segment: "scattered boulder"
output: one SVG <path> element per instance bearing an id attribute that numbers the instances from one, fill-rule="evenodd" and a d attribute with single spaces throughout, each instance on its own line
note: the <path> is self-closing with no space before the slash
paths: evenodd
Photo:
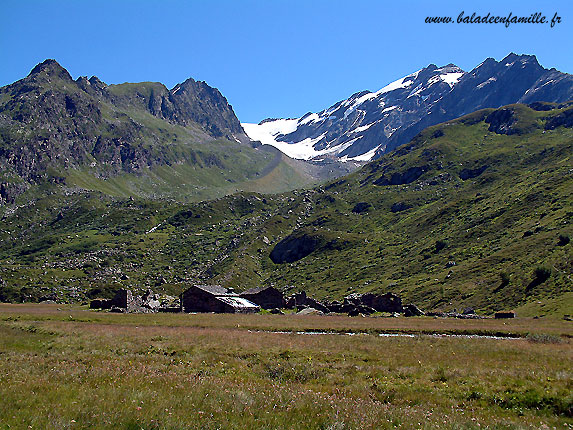
<path id="1" fill-rule="evenodd" d="M 359 202 L 353 207 L 352 212 L 358 214 L 368 212 L 368 211 L 372 206 L 370 203 L 366 202 Z"/>
<path id="2" fill-rule="evenodd" d="M 474 169 L 464 169 L 460 171 L 459 175 L 460 179 L 464 180 L 472 179 L 477 177 L 481 175 L 489 166 L 488 165 L 484 165 Z"/>
<path id="3" fill-rule="evenodd" d="M 325 304 L 331 312 L 337 313 L 341 313 L 345 312 L 343 308 L 344 305 L 341 302 L 337 301 L 333 301 Z"/>
<path id="4" fill-rule="evenodd" d="M 348 316 L 355 317 L 360 315 L 360 311 L 356 308 L 354 308 L 348 311 Z"/>
<path id="5" fill-rule="evenodd" d="M 294 234 L 287 237 L 278 243 L 270 253 L 270 258 L 275 264 L 290 263 L 300 260 L 313 252 L 320 246 L 320 239 L 317 237 L 305 234 Z"/>
<path id="6" fill-rule="evenodd" d="M 297 315 L 322 315 L 325 314 L 321 311 L 311 307 L 307 307 L 298 312 L 297 311 Z"/>
<path id="7" fill-rule="evenodd" d="M 404 211 L 411 208 L 412 206 L 404 202 L 395 202 L 391 207 L 391 212 L 395 213 L 399 212 Z"/>
<path id="8" fill-rule="evenodd" d="M 307 296 L 306 291 L 301 291 L 290 296 L 286 301 L 286 307 L 292 309 L 302 307 L 310 307 L 314 309 L 318 310 L 324 313 L 328 313 L 330 312 L 329 308 L 317 300 Z"/>
<path id="9" fill-rule="evenodd" d="M 319 310 L 324 313 L 328 313 L 330 312 L 328 308 L 323 304 L 317 300 L 312 298 L 307 297 L 307 306 L 311 307 L 315 309 Z"/>
<path id="10" fill-rule="evenodd" d="M 415 305 L 413 304 L 408 304 L 403 306 L 404 316 L 408 317 L 417 316 L 422 316 L 426 314 Z"/>
<path id="11" fill-rule="evenodd" d="M 364 294 L 352 294 L 344 298 L 344 304 L 349 304 L 355 306 L 359 306 L 371 308 L 376 312 L 402 312 L 403 310 L 401 298 L 393 293 L 389 293 L 381 295 L 370 293 Z"/>
<path id="12" fill-rule="evenodd" d="M 509 108 L 502 108 L 494 111 L 486 117 L 485 122 L 490 124 L 488 131 L 493 132 L 497 134 L 501 134 L 510 135 L 515 133 L 515 130 L 512 129 L 512 125 L 517 121 L 517 117 L 513 109 Z"/>
<path id="13" fill-rule="evenodd" d="M 573 109 L 568 109 L 558 115 L 552 117 L 548 119 L 545 125 L 545 130 L 552 130 L 556 128 L 561 126 L 570 128 L 573 127 Z"/>
<path id="14" fill-rule="evenodd" d="M 161 307 L 161 303 L 159 299 L 159 295 L 158 294 L 154 294 L 152 290 L 148 290 L 146 294 L 142 297 L 142 302 L 141 306 L 148 309 L 156 311 Z"/>
<path id="15" fill-rule="evenodd" d="M 389 179 L 385 176 L 381 177 L 372 183 L 375 185 L 383 186 L 394 185 L 402 185 L 411 183 L 418 179 L 425 172 L 429 169 L 429 166 L 425 165 L 423 166 L 412 167 L 401 173 L 399 172 L 394 172 Z"/>
<path id="16" fill-rule="evenodd" d="M 506 319 L 515 318 L 515 312 L 511 311 L 504 311 L 502 312 L 496 312 L 494 316 L 496 320 L 497 319 Z"/>
<path id="17" fill-rule="evenodd" d="M 347 312 L 349 316 L 368 315 L 370 315 L 376 312 L 376 310 L 368 306 L 362 305 L 358 305 L 351 307 Z"/>

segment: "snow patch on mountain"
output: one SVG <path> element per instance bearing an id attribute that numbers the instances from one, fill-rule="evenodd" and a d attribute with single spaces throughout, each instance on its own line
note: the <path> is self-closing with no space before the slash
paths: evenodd
<path id="1" fill-rule="evenodd" d="M 483 88 L 484 86 L 496 81 L 497 79 L 495 77 L 491 77 L 477 86 L 476 88 L 479 89 Z"/>
<path id="2" fill-rule="evenodd" d="M 340 161 L 346 162 L 347 161 L 370 161 L 375 155 L 378 150 L 381 146 L 382 145 L 378 145 L 378 146 L 367 152 L 361 155 L 354 157 L 349 157 L 346 155 L 340 158 Z"/>
<path id="3" fill-rule="evenodd" d="M 387 85 L 375 93 L 375 97 L 376 96 L 402 88 L 406 88 L 410 86 L 414 81 L 419 71 L 407 76 L 393 82 Z"/>
<path id="4" fill-rule="evenodd" d="M 325 138 L 326 132 L 315 138 L 307 138 L 298 142 L 286 142 L 275 140 L 278 136 L 290 133 L 297 129 L 298 119 L 278 119 L 257 124 L 249 123 L 242 123 L 243 128 L 249 137 L 253 140 L 257 140 L 264 144 L 273 146 L 288 156 L 296 159 L 309 160 L 317 157 L 329 155 L 337 155 L 349 147 L 355 142 L 363 136 L 360 136 L 349 140 L 343 144 L 319 150 L 314 149 L 316 144 Z M 340 161 L 363 161 L 364 155 L 357 157 L 346 157 Z M 368 160 L 375 154 L 368 155 Z M 307 120 L 305 117 L 301 123 Z"/>
<path id="5" fill-rule="evenodd" d="M 243 124 L 245 131 L 251 138 L 276 147 L 291 157 L 318 160 L 324 156 L 337 157 L 344 161 L 367 161 L 408 141 L 425 126 L 447 120 L 482 107 L 503 105 L 517 100 L 498 90 L 500 82 L 510 87 L 518 85 L 529 100 L 534 100 L 535 92 L 550 98 L 556 98 L 551 92 L 555 85 L 549 77 L 534 83 L 545 72 L 533 56 L 521 56 L 511 54 L 499 62 L 490 57 L 468 73 L 453 64 L 438 67 L 433 64 L 388 84 L 376 92 L 366 91 L 357 92 L 350 96 L 317 113 L 309 113 L 298 119 L 280 120 L 266 120 L 259 124 Z M 529 72 L 522 76 L 518 66 L 528 67 Z M 526 88 L 535 83 L 535 89 Z"/>
<path id="6" fill-rule="evenodd" d="M 256 124 L 248 123 L 242 123 L 243 128 L 248 136 L 255 141 L 259 141 L 263 144 L 274 146 L 276 147 L 277 142 L 275 138 L 280 135 L 288 134 L 296 130 L 298 125 L 298 119 L 277 119 Z"/>
<path id="7" fill-rule="evenodd" d="M 453 87 L 459 80 L 464 74 L 464 72 L 450 72 L 452 73 L 448 73 L 440 75 L 440 78 L 451 87 Z"/>

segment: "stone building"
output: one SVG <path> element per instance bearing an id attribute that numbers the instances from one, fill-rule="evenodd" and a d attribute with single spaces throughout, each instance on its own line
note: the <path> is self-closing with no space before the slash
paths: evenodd
<path id="1" fill-rule="evenodd" d="M 268 287 L 256 288 L 244 291 L 238 295 L 252 302 L 264 309 L 274 309 L 276 308 L 281 309 L 285 307 L 285 299 L 283 293 L 274 287 L 270 286 Z"/>
<path id="2" fill-rule="evenodd" d="M 252 313 L 260 311 L 260 307 L 235 293 L 217 285 L 193 285 L 180 295 L 182 311 L 187 313 L 194 312 L 236 313 Z"/>

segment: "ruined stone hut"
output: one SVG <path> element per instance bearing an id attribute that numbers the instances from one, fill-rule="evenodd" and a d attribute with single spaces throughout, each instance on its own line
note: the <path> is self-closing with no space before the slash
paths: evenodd
<path id="1" fill-rule="evenodd" d="M 264 309 L 272 309 L 276 308 L 280 309 L 285 307 L 285 299 L 283 293 L 274 287 L 270 286 L 268 287 L 256 288 L 244 291 L 238 295 L 252 302 Z"/>
<path id="2" fill-rule="evenodd" d="M 182 311 L 187 313 L 194 312 L 236 313 L 251 313 L 260 311 L 260 307 L 254 303 L 225 288 L 218 285 L 193 285 L 180 295 Z"/>
<path id="3" fill-rule="evenodd" d="M 112 299 L 95 299 L 90 302 L 90 309 L 109 309 L 113 308 L 124 309 L 128 312 L 132 312 L 141 305 L 141 298 L 134 296 L 131 290 L 125 289 L 119 289 L 115 294 Z"/>

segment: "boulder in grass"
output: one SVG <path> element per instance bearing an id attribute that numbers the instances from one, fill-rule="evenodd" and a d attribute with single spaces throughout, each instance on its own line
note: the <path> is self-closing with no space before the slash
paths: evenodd
<path id="1" fill-rule="evenodd" d="M 408 317 L 417 316 L 422 316 L 426 314 L 415 305 L 413 304 L 408 304 L 403 306 L 404 316 Z"/>
<path id="2" fill-rule="evenodd" d="M 515 312 L 511 311 L 505 311 L 501 312 L 496 312 L 495 315 L 495 319 L 508 319 L 515 318 Z"/>
<path id="3" fill-rule="evenodd" d="M 368 212 L 368 211 L 372 206 L 370 203 L 366 202 L 359 202 L 353 207 L 352 212 L 358 214 Z"/>

